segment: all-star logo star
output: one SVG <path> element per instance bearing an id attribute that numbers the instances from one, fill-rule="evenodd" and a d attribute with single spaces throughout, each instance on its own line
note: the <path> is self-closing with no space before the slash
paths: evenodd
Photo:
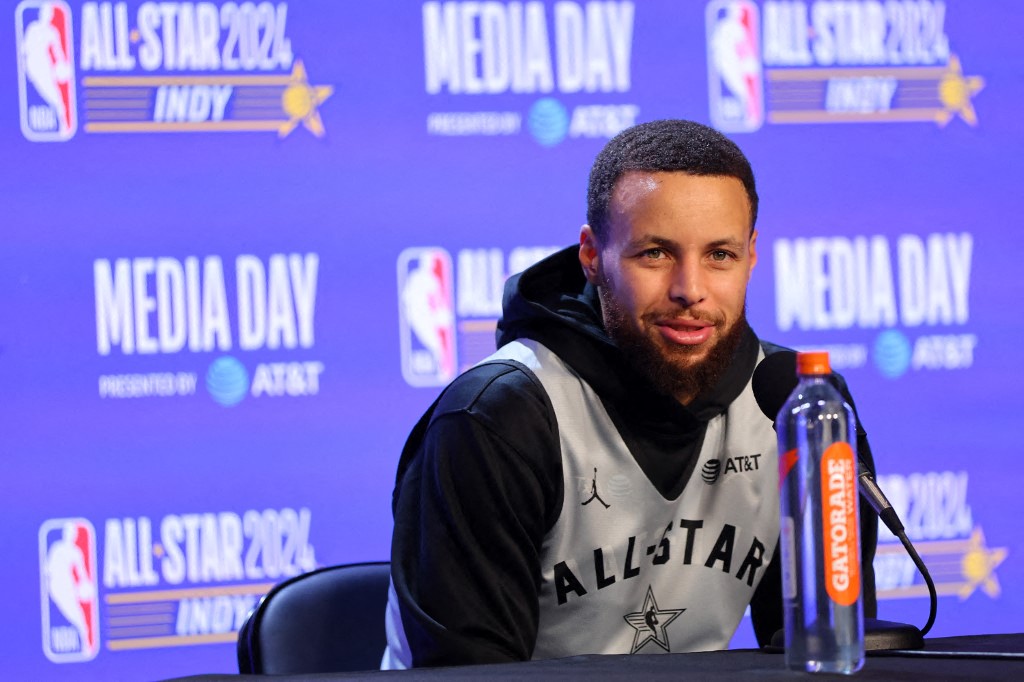
<path id="1" fill-rule="evenodd" d="M 635 654 L 649 642 L 653 641 L 665 651 L 670 653 L 670 645 L 666 629 L 669 624 L 687 609 L 680 609 L 660 610 L 649 585 L 642 611 L 630 613 L 624 616 L 625 621 L 636 630 L 632 647 L 630 654 Z"/>

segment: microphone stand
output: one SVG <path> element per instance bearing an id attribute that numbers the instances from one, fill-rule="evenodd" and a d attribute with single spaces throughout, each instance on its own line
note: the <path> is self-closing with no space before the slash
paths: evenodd
<path id="1" fill-rule="evenodd" d="M 878 486 L 870 472 L 865 469 L 859 475 L 861 491 L 887 528 L 899 539 L 926 582 L 929 591 L 930 601 L 929 616 L 925 626 L 920 630 L 911 625 L 869 618 L 864 622 L 865 642 L 865 650 L 920 649 L 924 644 L 923 639 L 933 626 L 937 610 L 937 593 L 934 583 L 926 566 L 906 534 L 904 526 L 895 511 Z"/>
<path id="2" fill-rule="evenodd" d="M 861 495 L 866 499 L 892 534 L 898 538 L 922 575 L 928 587 L 930 599 L 929 615 L 925 626 L 920 630 L 913 625 L 873 618 L 864 618 L 864 651 L 905 650 L 923 649 L 924 637 L 931 629 L 935 621 L 937 609 L 937 592 L 932 578 L 925 564 L 907 536 L 903 525 L 895 511 L 875 482 L 870 472 L 865 467 L 859 474 Z M 785 641 L 784 630 L 779 630 L 772 636 L 771 649 L 783 650 Z"/>

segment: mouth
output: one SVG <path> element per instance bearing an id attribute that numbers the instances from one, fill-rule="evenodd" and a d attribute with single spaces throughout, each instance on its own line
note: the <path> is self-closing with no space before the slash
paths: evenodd
<path id="1" fill-rule="evenodd" d="M 707 321 L 688 319 L 662 319 L 654 322 L 654 326 L 664 338 L 671 343 L 687 346 L 694 346 L 702 344 L 709 340 L 715 328 L 715 324 Z"/>

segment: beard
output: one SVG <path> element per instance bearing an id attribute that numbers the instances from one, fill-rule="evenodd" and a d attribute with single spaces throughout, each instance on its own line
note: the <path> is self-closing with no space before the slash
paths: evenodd
<path id="1" fill-rule="evenodd" d="M 679 310 L 650 312 L 642 315 L 639 327 L 611 292 L 606 283 L 598 288 L 606 331 L 623 353 L 628 362 L 660 392 L 688 403 L 717 384 L 730 364 L 746 329 L 745 302 L 739 318 L 723 331 L 724 315 L 711 313 L 680 315 Z M 694 346 L 672 344 L 664 340 L 654 328 L 654 322 L 670 317 L 684 317 L 711 323 L 721 332 L 718 339 L 709 347 L 705 344 Z"/>

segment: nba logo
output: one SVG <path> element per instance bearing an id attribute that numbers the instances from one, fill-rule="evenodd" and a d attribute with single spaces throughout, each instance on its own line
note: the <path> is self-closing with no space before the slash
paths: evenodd
<path id="1" fill-rule="evenodd" d="M 764 119 L 764 101 L 760 52 L 758 7 L 750 0 L 716 0 L 707 6 L 706 15 L 709 79 L 709 97 L 710 117 L 715 127 L 726 132 L 750 132 L 760 128 Z"/>
<path id="2" fill-rule="evenodd" d="M 98 599 L 95 530 L 88 520 L 80 518 L 47 520 L 41 527 L 39 534 L 43 650 L 48 659 L 57 663 L 88 661 L 95 657 L 99 649 Z"/>
<path id="3" fill-rule="evenodd" d="M 65 2 L 40 2 L 36 0 L 25 0 L 16 7 L 16 18 L 21 128 L 26 138 L 33 141 L 66 141 L 74 135 L 78 122 L 76 104 L 71 11 Z"/>
<path id="4" fill-rule="evenodd" d="M 457 364 L 456 353 L 452 266 L 450 255 L 443 249 L 435 247 L 406 248 L 398 258 L 398 286 L 403 376 L 408 384 L 419 387 L 444 385 L 454 378 Z"/>

